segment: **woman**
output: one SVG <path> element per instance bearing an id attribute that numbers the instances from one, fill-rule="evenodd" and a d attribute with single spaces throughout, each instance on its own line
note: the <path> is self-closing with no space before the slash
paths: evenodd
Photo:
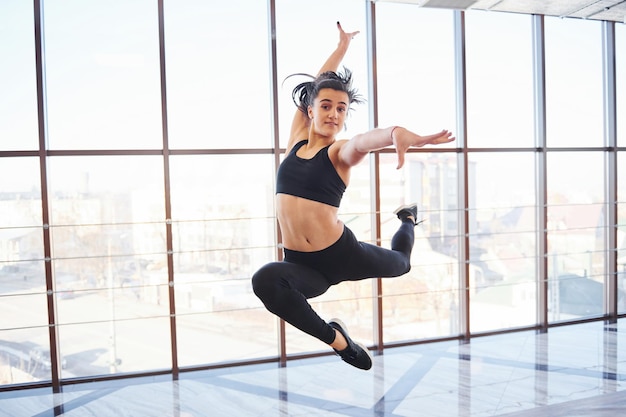
<path id="1" fill-rule="evenodd" d="M 312 309 L 307 299 L 321 295 L 332 285 L 345 281 L 353 281 L 368 278 L 401 276 L 409 271 L 417 213 L 416 204 L 399 207 L 395 212 L 401 221 L 400 228 L 392 238 L 391 250 L 358 241 L 350 230 L 338 219 L 338 209 L 343 194 L 350 179 L 350 170 L 371 152 L 393 145 L 397 153 L 399 169 L 403 166 L 407 148 L 452 142 L 455 138 L 446 130 L 427 136 L 421 136 L 401 127 L 377 128 L 356 136 L 349 140 L 339 140 L 335 137 L 342 129 L 351 104 L 360 102 L 360 97 L 351 86 L 351 73 L 347 70 L 342 74 L 336 73 L 353 37 L 360 32 L 345 33 L 338 21 L 339 43 L 312 81 L 302 83 L 293 89 L 293 97 L 298 109 L 293 120 L 285 158 L 277 172 L 276 205 L 284 252 L 284 261 L 268 263 L 252 276 L 253 291 L 263 302 L 267 309 L 295 327 L 330 345 L 344 361 L 360 369 L 371 369 L 372 359 L 366 347 L 350 339 L 343 323 L 336 319 L 326 322 Z"/>

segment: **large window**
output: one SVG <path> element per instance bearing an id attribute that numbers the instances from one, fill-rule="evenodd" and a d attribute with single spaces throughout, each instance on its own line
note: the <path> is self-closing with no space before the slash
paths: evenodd
<path id="1" fill-rule="evenodd" d="M 338 42 L 336 20 L 348 31 L 360 30 L 342 64 L 353 73 L 353 83 L 366 102 L 351 109 L 341 140 L 374 127 L 403 126 L 425 135 L 449 128 L 461 139 L 457 143 L 411 150 L 401 170 L 392 148 L 373 154 L 354 169 L 338 215 L 360 240 L 389 247 L 400 222 L 392 212 L 400 205 L 416 201 L 420 209 L 410 272 L 401 277 L 344 283 L 309 301 L 323 319 L 343 318 L 355 339 L 377 347 L 490 332 L 605 318 L 616 267 L 618 312 L 626 314 L 626 74 L 626 28 L 615 24 L 617 149 L 606 147 L 607 118 L 603 74 L 603 22 L 484 12 L 431 9 L 401 2 L 360 0 L 235 0 L 216 5 L 200 0 L 162 1 L 0 1 L 0 94 L 0 389 L 17 384 L 164 372 L 332 352 L 325 344 L 276 319 L 252 292 L 250 278 L 260 266 L 282 258 L 274 204 L 275 172 L 287 142 L 295 108 L 291 95 L 293 87 L 316 73 Z M 613 213 L 613 178 L 617 178 L 617 225 L 609 214 Z M 610 255 L 613 232 L 617 235 L 617 263 Z M 545 67 L 535 47 L 545 40 Z M 39 44 L 43 48 L 39 67 L 35 56 Z"/>

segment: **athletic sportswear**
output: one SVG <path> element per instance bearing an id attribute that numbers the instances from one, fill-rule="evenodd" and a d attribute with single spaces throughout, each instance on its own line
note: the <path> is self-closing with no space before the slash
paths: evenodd
<path id="1" fill-rule="evenodd" d="M 359 242 L 349 228 L 344 225 L 344 232 L 338 241 L 325 249 L 313 252 L 301 252 L 283 248 L 285 256 L 284 261 L 272 262 L 265 265 L 252 276 L 253 290 L 268 310 L 300 330 L 317 338 L 328 345 L 335 340 L 335 329 L 321 318 L 312 308 L 307 299 L 319 296 L 327 291 L 332 286 L 344 281 L 355 281 L 376 277 L 395 277 L 407 273 L 411 268 L 410 259 L 414 241 L 414 223 L 406 218 L 391 240 L 391 250 L 364 242 Z"/>
<path id="2" fill-rule="evenodd" d="M 304 140 L 297 143 L 280 165 L 277 173 L 276 192 L 295 196 L 319 202 L 333 206 L 339 207 L 343 195 L 346 189 L 346 185 L 337 172 L 328 155 L 328 149 L 330 145 L 323 148 L 311 159 L 299 158 L 295 153 L 309 141 Z"/>

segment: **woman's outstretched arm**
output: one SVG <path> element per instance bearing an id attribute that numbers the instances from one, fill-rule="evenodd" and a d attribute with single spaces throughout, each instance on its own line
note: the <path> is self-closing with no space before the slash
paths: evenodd
<path id="1" fill-rule="evenodd" d="M 377 128 L 355 136 L 344 143 L 338 153 L 339 161 L 348 166 L 353 166 L 359 163 L 370 152 L 382 149 L 389 146 L 394 145 L 398 158 L 397 170 L 404 165 L 406 151 L 411 147 L 422 147 L 426 145 L 437 145 L 452 142 L 455 138 L 452 133 L 446 130 L 433 134 L 425 136 L 421 136 L 402 127 L 397 126 L 393 126 L 388 128 Z"/>

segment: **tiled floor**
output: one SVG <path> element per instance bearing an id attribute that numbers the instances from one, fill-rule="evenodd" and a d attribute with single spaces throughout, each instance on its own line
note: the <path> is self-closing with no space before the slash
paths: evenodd
<path id="1" fill-rule="evenodd" d="M 274 364 L 232 368 L 210 371 L 183 373 L 177 382 L 165 376 L 64 386 L 62 393 L 52 394 L 50 388 L 0 393 L 0 417 L 47 416 L 219 417 L 320 416 L 391 417 L 410 416 L 445 417 L 460 416 L 559 417 L 594 416 L 611 417 L 626 416 L 626 320 L 613 324 L 598 322 L 549 329 L 548 333 L 523 332 L 472 339 L 471 343 L 445 342 L 385 350 L 385 354 L 376 356 L 373 370 L 361 371 L 343 363 L 335 356 L 290 362 L 285 369 Z"/>

